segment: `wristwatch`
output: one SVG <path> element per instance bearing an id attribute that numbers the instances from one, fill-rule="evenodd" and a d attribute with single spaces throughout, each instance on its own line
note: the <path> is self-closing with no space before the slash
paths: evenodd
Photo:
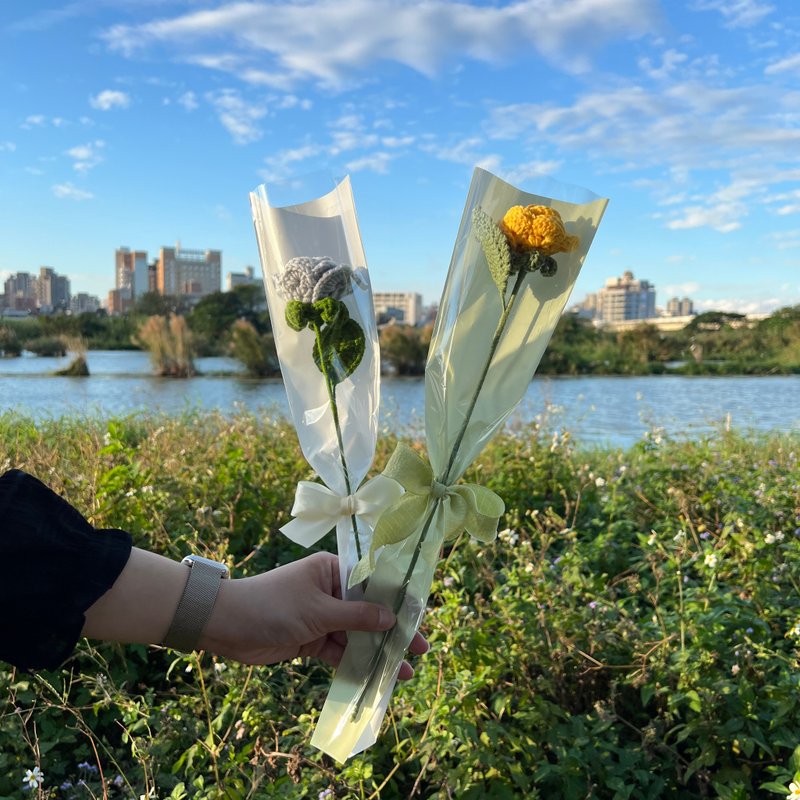
<path id="1" fill-rule="evenodd" d="M 187 582 L 170 627 L 163 641 L 163 645 L 179 651 L 190 652 L 196 648 L 204 628 L 211 616 L 222 580 L 229 578 L 229 571 L 226 565 L 197 555 L 188 555 L 180 562 L 189 566 L 189 573 Z"/>

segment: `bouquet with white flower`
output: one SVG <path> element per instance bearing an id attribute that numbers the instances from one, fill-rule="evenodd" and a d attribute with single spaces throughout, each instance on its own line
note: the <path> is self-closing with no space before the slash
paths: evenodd
<path id="1" fill-rule="evenodd" d="M 349 178 L 345 178 L 328 194 L 305 203 L 281 207 L 272 206 L 266 185 L 260 186 L 250 197 L 273 333 L 291 413 L 303 453 L 323 482 L 299 481 L 290 522 L 282 527 L 283 533 L 302 546 L 310 546 L 335 527 L 343 590 L 348 585 L 349 572 L 368 550 L 373 526 L 380 512 L 400 495 L 401 489 L 381 475 L 361 486 L 371 465 L 377 438 L 379 390 L 378 340 L 369 278 Z M 347 593 L 352 598 L 363 594 L 359 585 Z"/>
<path id="2" fill-rule="evenodd" d="M 526 194 L 478 168 L 472 181 L 437 318 L 426 366 L 426 433 L 429 463 L 415 450 L 401 443 L 390 459 L 383 474 L 399 482 L 406 491 L 379 519 L 369 548 L 351 575 L 351 583 L 369 578 L 366 599 L 389 606 L 397 615 L 397 625 L 385 634 L 352 633 L 313 736 L 312 744 L 341 762 L 364 747 L 366 727 L 374 728 L 377 714 L 387 706 L 403 656 L 421 620 L 443 544 L 465 531 L 483 542 L 493 540 L 505 506 L 500 498 L 487 488 L 458 480 L 522 399 L 563 310 L 608 201 L 583 192 L 561 199 Z"/>

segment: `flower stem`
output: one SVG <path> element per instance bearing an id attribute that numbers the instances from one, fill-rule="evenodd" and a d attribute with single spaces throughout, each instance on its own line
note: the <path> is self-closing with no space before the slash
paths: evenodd
<path id="1" fill-rule="evenodd" d="M 430 527 L 437 507 L 440 500 L 437 500 L 433 505 L 422 529 L 409 566 L 393 603 L 392 611 L 397 617 L 406 598 L 408 587 L 421 552 L 423 542 L 427 536 Z M 354 721 L 360 714 L 363 703 L 378 673 L 378 667 L 387 643 L 398 627 L 396 622 L 393 627 L 383 633 L 379 644 L 372 655 L 368 668 L 368 677 L 362 687 L 356 700 L 356 704 L 351 717 Z"/>
<path id="2" fill-rule="evenodd" d="M 511 293 L 504 307 L 493 336 L 487 359 L 465 415 L 464 420 L 454 443 L 447 466 L 439 482 L 447 485 L 451 484 L 450 474 L 457 455 L 462 443 L 490 367 L 526 274 L 522 268 L 518 273 Z M 410 562 L 392 608 L 396 617 L 402 608 L 412 576 L 431 526 L 436 509 L 442 499 L 438 499 L 433 504 L 418 539 Z M 360 691 L 351 718 L 353 722 L 358 717 L 367 694 L 372 686 L 378 673 L 378 668 L 387 643 L 397 629 L 397 622 L 393 627 L 383 633 L 380 643 L 371 658 L 367 668 L 368 676 Z"/>
<path id="3" fill-rule="evenodd" d="M 343 471 L 345 485 L 348 496 L 352 495 L 352 491 L 348 467 L 346 463 L 343 440 L 335 393 L 335 384 L 327 369 L 322 344 L 320 327 L 314 325 L 315 344 L 319 358 L 319 368 L 323 375 L 329 398 L 338 445 L 340 459 Z M 355 514 L 351 514 L 351 522 L 355 541 L 357 560 L 362 559 L 362 552 Z"/>
<path id="4" fill-rule="evenodd" d="M 451 481 L 450 474 L 476 405 L 494 356 L 514 305 L 526 273 L 524 269 L 519 269 L 510 297 L 506 303 L 504 299 L 504 308 L 495 330 L 487 359 L 464 417 L 463 422 L 453 446 L 447 466 L 440 482 L 449 485 Z"/>

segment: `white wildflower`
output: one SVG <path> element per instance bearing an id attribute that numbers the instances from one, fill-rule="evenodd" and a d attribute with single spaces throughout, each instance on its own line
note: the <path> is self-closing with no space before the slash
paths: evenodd
<path id="1" fill-rule="evenodd" d="M 41 786 L 43 786 L 44 778 L 44 774 L 37 765 L 32 770 L 30 769 L 26 770 L 23 782 L 28 789 L 37 789 Z"/>
<path id="2" fill-rule="evenodd" d="M 704 560 L 704 565 L 712 569 L 716 568 L 718 560 L 717 555 L 713 553 L 706 553 Z"/>

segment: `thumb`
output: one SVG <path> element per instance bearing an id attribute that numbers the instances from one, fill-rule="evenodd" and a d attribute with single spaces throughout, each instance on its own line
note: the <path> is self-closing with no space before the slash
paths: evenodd
<path id="1" fill-rule="evenodd" d="M 365 601 L 348 601 L 332 598 L 326 612 L 327 626 L 330 632 L 339 631 L 354 631 L 377 632 L 388 630 L 395 624 L 396 618 L 391 610 L 381 605 Z"/>

